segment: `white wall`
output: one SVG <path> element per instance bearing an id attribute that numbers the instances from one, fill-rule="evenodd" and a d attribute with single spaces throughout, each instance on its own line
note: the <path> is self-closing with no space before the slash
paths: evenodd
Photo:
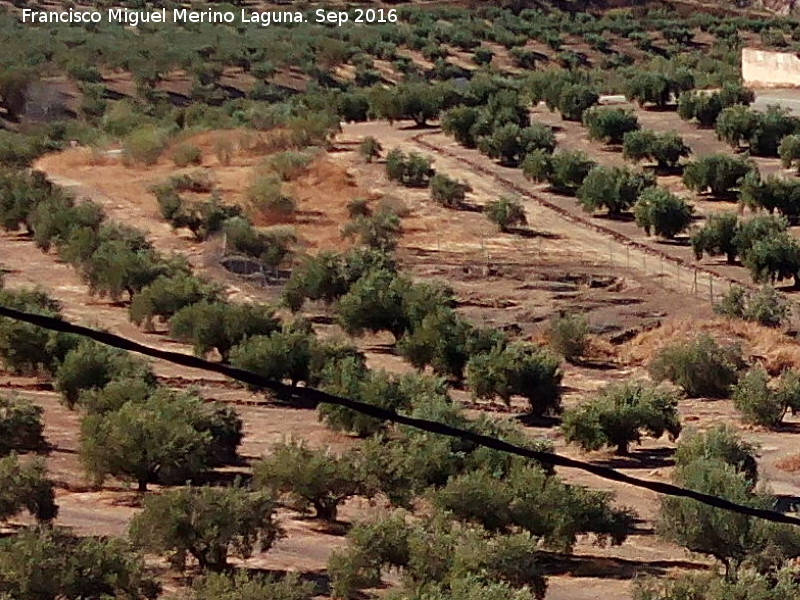
<path id="1" fill-rule="evenodd" d="M 745 85 L 753 87 L 800 87 L 800 59 L 797 54 L 748 49 L 744 48 L 742 52 L 742 75 Z"/>

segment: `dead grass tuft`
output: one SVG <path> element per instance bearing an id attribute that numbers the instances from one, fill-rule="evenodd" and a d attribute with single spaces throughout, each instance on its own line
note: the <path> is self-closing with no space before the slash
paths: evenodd
<path id="1" fill-rule="evenodd" d="M 645 365 L 654 354 L 666 346 L 693 339 L 700 333 L 707 333 L 722 343 L 741 342 L 746 358 L 763 365 L 770 374 L 776 375 L 786 368 L 800 368 L 800 344 L 779 330 L 744 321 L 719 317 L 701 321 L 690 319 L 677 319 L 671 320 L 654 329 L 642 333 L 619 348 L 619 356 L 624 365 L 635 366 Z"/>
<path id="2" fill-rule="evenodd" d="M 797 455 L 792 455 L 780 460 L 776 463 L 776 467 L 781 470 L 786 472 L 793 473 L 800 471 L 800 454 L 795 454 Z"/>

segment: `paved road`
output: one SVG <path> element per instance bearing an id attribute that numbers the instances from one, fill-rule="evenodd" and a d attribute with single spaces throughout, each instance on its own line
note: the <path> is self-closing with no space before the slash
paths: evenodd
<path id="1" fill-rule="evenodd" d="M 766 90 L 757 92 L 756 100 L 752 106 L 757 109 L 762 110 L 768 106 L 777 104 L 786 108 L 796 115 L 800 115 L 800 89 L 781 89 L 779 90 Z"/>

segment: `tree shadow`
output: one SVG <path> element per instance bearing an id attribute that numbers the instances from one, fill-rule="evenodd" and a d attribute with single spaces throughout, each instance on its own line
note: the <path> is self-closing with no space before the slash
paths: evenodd
<path id="1" fill-rule="evenodd" d="M 573 365 L 584 368 L 589 369 L 603 371 L 611 371 L 619 368 L 619 365 L 613 363 L 613 362 L 581 358 L 576 358 L 571 361 Z"/>
<path id="2" fill-rule="evenodd" d="M 460 211 L 482 213 L 484 209 L 483 206 L 472 203 L 466 202 L 460 202 L 455 208 Z"/>
<path id="3" fill-rule="evenodd" d="M 603 466 L 615 469 L 654 469 L 673 466 L 674 462 L 674 449 L 670 448 L 650 448 L 631 450 L 627 456 L 616 456 L 603 460 L 594 462 Z"/>
<path id="4" fill-rule="evenodd" d="M 410 125 L 403 125 L 398 128 L 401 131 L 426 131 L 440 129 L 439 125 L 434 125 L 426 123 L 424 124 L 419 124 L 415 123 Z"/>
<path id="5" fill-rule="evenodd" d="M 690 245 L 690 237 L 686 236 L 677 236 L 670 239 L 659 239 L 655 242 L 661 245 L 677 247 L 685 247 Z"/>
<path id="6" fill-rule="evenodd" d="M 773 506 L 773 510 L 783 513 L 791 512 L 794 513 L 800 512 L 800 496 L 794 495 L 778 494 L 774 496 L 775 502 Z"/>
<path id="7" fill-rule="evenodd" d="M 634 217 L 633 213 L 627 211 L 620 213 L 607 213 L 597 214 L 593 215 L 593 218 L 616 222 L 630 222 L 634 221 Z"/>
<path id="8" fill-rule="evenodd" d="M 561 420 L 559 417 L 546 415 L 544 416 L 539 416 L 528 413 L 516 415 L 515 419 L 519 421 L 523 425 L 527 427 L 552 428 L 559 426 L 561 424 Z"/>
<path id="9" fill-rule="evenodd" d="M 506 229 L 506 233 L 516 235 L 528 239 L 542 238 L 545 239 L 561 239 L 560 235 L 549 232 L 533 230 L 528 228 L 516 227 L 510 227 Z"/>
<path id="10" fill-rule="evenodd" d="M 632 579 L 640 575 L 663 576 L 673 569 L 696 570 L 708 570 L 708 565 L 680 559 L 651 561 L 627 559 L 615 557 L 567 555 L 542 551 L 539 554 L 543 570 L 546 575 L 569 575 L 575 577 L 588 577 L 610 579 Z"/>

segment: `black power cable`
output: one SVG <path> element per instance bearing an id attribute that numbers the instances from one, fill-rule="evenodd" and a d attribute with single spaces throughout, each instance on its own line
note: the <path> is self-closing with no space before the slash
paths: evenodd
<path id="1" fill-rule="evenodd" d="M 270 380 L 254 373 L 224 364 L 212 362 L 190 355 L 149 347 L 115 334 L 73 324 L 57 318 L 34 314 L 0 306 L 0 316 L 24 322 L 47 329 L 85 337 L 106 345 L 191 368 L 218 373 L 252 386 L 273 391 L 277 396 L 290 400 L 335 404 L 375 418 L 411 427 L 428 432 L 457 438 L 496 450 L 529 458 L 542 463 L 585 471 L 604 479 L 623 483 L 665 495 L 695 500 L 709 506 L 778 523 L 800 525 L 800 519 L 774 511 L 742 505 L 722 498 L 667 483 L 647 480 L 624 474 L 614 469 L 576 460 L 553 453 L 538 451 L 514 445 L 499 439 L 428 420 L 411 417 L 358 401 L 329 394 L 313 388 L 291 386 L 277 381 Z"/>

